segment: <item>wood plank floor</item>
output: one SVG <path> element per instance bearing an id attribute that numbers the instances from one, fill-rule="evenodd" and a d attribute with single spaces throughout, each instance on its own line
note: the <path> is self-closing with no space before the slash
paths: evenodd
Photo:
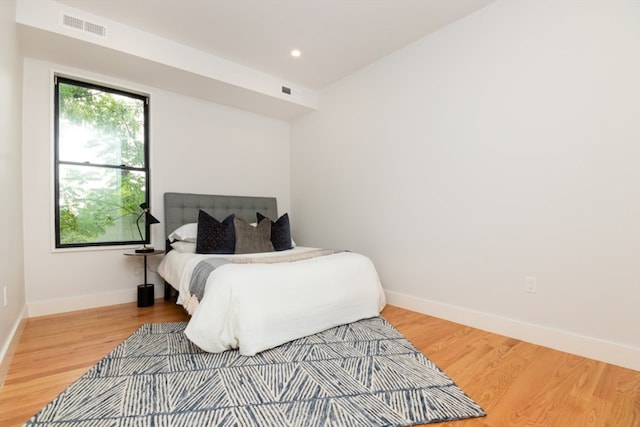
<path id="1" fill-rule="evenodd" d="M 640 426 L 640 372 L 579 357 L 394 307 L 388 305 L 382 314 L 418 348 L 442 369 L 489 414 L 485 417 L 440 424 L 447 427 L 514 426 L 592 426 L 633 427 Z M 21 425 L 144 323 L 188 320 L 181 308 L 173 303 L 157 300 L 153 307 L 139 308 L 133 303 L 28 319 L 9 370 L 4 387 L 0 391 L 0 427 Z"/>

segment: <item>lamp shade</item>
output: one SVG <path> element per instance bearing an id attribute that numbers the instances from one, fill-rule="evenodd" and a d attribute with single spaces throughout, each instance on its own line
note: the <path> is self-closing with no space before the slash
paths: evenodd
<path id="1" fill-rule="evenodd" d="M 148 212 L 148 209 L 145 213 L 145 220 L 147 224 L 155 224 L 160 223 L 160 221 Z"/>

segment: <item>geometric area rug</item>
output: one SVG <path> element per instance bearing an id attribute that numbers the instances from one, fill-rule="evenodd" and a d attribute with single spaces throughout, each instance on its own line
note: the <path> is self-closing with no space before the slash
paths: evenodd
<path id="1" fill-rule="evenodd" d="M 24 426 L 71 426 L 76 427 L 133 426 L 294 426 L 406 426 L 485 416 L 483 409 L 469 397 L 443 372 L 415 348 L 407 339 L 381 316 L 333 328 L 271 349 L 251 357 L 241 356 L 235 349 L 215 354 L 204 352 L 190 342 L 183 333 L 186 322 L 145 324 L 27 422 Z"/>

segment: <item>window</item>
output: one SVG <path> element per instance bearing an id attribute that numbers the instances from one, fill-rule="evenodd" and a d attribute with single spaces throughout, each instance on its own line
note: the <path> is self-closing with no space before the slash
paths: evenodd
<path id="1" fill-rule="evenodd" d="M 149 243 L 149 225 L 140 224 L 142 240 L 135 221 L 141 213 L 140 204 L 148 202 L 149 186 L 148 143 L 148 98 L 142 95 L 56 76 L 54 100 L 55 106 L 55 228 L 56 248 Z"/>

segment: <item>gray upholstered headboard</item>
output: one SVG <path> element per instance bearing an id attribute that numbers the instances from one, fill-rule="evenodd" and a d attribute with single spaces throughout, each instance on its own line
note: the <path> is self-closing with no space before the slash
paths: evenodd
<path id="1" fill-rule="evenodd" d="M 259 212 L 275 221 L 278 217 L 277 212 L 277 198 L 271 197 L 233 196 L 180 193 L 164 193 L 165 237 L 182 225 L 189 223 L 197 223 L 199 210 L 203 210 L 218 220 L 222 220 L 232 213 L 250 223 L 256 222 L 256 212 Z"/>

